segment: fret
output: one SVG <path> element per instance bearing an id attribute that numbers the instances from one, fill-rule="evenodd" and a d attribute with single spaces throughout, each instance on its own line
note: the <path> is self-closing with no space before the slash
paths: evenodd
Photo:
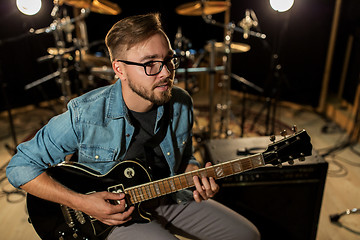
<path id="1" fill-rule="evenodd" d="M 174 181 L 175 187 L 176 185 L 178 190 L 183 189 L 181 182 L 180 176 L 176 177 L 174 177 Z"/>
<path id="2" fill-rule="evenodd" d="M 134 189 L 130 190 L 131 194 L 131 195 L 134 201 L 133 202 L 133 203 L 138 202 L 137 199 L 135 192 L 135 191 Z"/>
<path id="3" fill-rule="evenodd" d="M 218 166 L 214 167 L 215 174 L 216 178 L 220 178 L 224 177 L 224 175 L 223 164 L 219 164 Z"/>
<path id="4" fill-rule="evenodd" d="M 188 186 L 189 187 L 194 185 L 193 179 L 193 175 L 190 173 L 189 173 L 185 175 L 187 184 Z"/>
<path id="5" fill-rule="evenodd" d="M 159 181 L 159 185 L 158 183 L 161 194 L 162 195 L 166 194 L 165 186 L 164 185 L 163 181 Z"/>
<path id="6" fill-rule="evenodd" d="M 149 185 L 150 190 L 152 194 L 152 196 L 156 197 L 157 195 L 155 188 L 154 183 L 153 183 Z"/>
<path id="7" fill-rule="evenodd" d="M 135 195 L 137 199 L 136 201 L 139 202 L 141 201 L 140 196 L 138 189 L 139 188 L 134 188 Z"/>
<path id="8" fill-rule="evenodd" d="M 164 186 L 165 194 L 168 193 L 172 192 L 171 191 L 171 189 L 168 181 L 165 180 L 163 181 L 162 182 Z"/>
<path id="9" fill-rule="evenodd" d="M 244 170 L 248 170 L 252 169 L 252 167 L 251 163 L 248 159 L 244 159 L 241 163 L 243 171 Z"/>
<path id="10" fill-rule="evenodd" d="M 144 198 L 141 187 L 139 188 L 137 188 L 139 193 L 140 198 L 143 202 Z"/>
<path id="11" fill-rule="evenodd" d="M 189 185 L 186 178 L 186 175 L 182 174 L 184 175 L 180 175 L 179 178 L 180 182 L 182 187 L 185 188 L 189 187 Z"/>
<path id="12" fill-rule="evenodd" d="M 141 189 L 145 200 L 148 200 L 149 198 L 149 196 L 147 194 L 146 189 L 144 185 L 142 185 Z"/>
<path id="13" fill-rule="evenodd" d="M 177 189 L 175 185 L 174 178 L 172 178 L 168 180 L 168 182 L 170 186 L 171 191 L 173 192 L 177 190 Z"/>
<path id="14" fill-rule="evenodd" d="M 251 159 L 253 167 L 254 168 L 255 168 L 265 165 L 262 154 L 257 154 L 259 155 L 252 156 Z"/>
<path id="15" fill-rule="evenodd" d="M 207 173 L 206 169 L 200 169 L 202 170 L 198 170 L 198 177 L 201 178 L 206 178 L 207 177 Z"/>
<path id="16" fill-rule="evenodd" d="M 160 196 L 161 194 L 160 188 L 158 182 L 154 183 L 155 190 L 157 195 Z"/>
<path id="17" fill-rule="evenodd" d="M 223 168 L 225 176 L 228 176 L 233 174 L 232 168 L 231 167 L 231 163 L 227 162 L 225 163 L 224 164 Z"/>
<path id="18" fill-rule="evenodd" d="M 149 184 L 146 184 L 145 187 L 146 190 L 145 190 L 147 194 L 149 199 L 153 198 L 153 196 L 152 196 Z"/>
<path id="19" fill-rule="evenodd" d="M 207 169 L 207 173 L 208 177 L 213 177 L 214 179 L 216 175 L 215 172 L 214 167 L 210 167 L 208 168 Z"/>
<path id="20" fill-rule="evenodd" d="M 237 173 L 242 172 L 241 163 L 240 165 L 240 160 L 235 161 L 232 165 L 234 174 L 235 173 Z"/>

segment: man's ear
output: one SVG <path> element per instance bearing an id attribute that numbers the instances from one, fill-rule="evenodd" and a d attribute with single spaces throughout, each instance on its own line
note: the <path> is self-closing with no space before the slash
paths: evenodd
<path id="1" fill-rule="evenodd" d="M 126 79 L 125 73 L 123 68 L 122 64 L 118 63 L 120 62 L 113 61 L 112 64 L 112 66 L 113 70 L 118 77 L 118 78 L 122 80 Z"/>

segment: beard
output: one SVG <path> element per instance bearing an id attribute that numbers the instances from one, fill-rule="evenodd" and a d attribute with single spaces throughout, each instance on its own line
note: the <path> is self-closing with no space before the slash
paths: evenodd
<path id="1" fill-rule="evenodd" d="M 145 89 L 143 86 L 139 86 L 135 84 L 129 79 L 128 80 L 129 86 L 131 90 L 141 97 L 157 105 L 162 105 L 169 101 L 170 100 L 172 95 L 171 92 L 173 85 L 173 80 L 169 79 L 163 82 L 159 83 L 155 85 L 149 90 Z M 167 91 L 163 91 L 158 94 L 154 91 L 158 86 L 163 85 L 166 83 L 168 87 Z"/>

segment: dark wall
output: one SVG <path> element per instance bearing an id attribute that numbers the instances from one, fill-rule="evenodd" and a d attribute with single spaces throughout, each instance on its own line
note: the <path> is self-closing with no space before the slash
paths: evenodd
<path id="1" fill-rule="evenodd" d="M 243 18 L 246 9 L 253 9 L 257 15 L 261 31 L 267 35 L 266 41 L 252 37 L 245 40 L 241 33 L 235 32 L 233 38 L 234 42 L 248 43 L 251 47 L 250 51 L 246 53 L 233 54 L 233 60 L 232 69 L 234 73 L 245 78 L 263 88 L 273 90 L 274 86 L 281 92 L 281 99 L 317 106 L 321 86 L 335 0 L 310 0 L 296 1 L 292 9 L 284 14 L 278 14 L 270 8 L 268 0 L 233 0 L 231 10 L 231 21 L 237 23 Z M 25 36 L 30 28 L 38 29 L 49 26 L 52 21 L 50 14 L 53 7 L 51 1 L 43 1 L 43 8 L 37 16 L 24 16 L 16 9 L 14 1 L 0 0 L 0 80 L 5 86 L 9 101 L 12 107 L 20 106 L 61 95 L 58 85 L 54 81 L 50 80 L 32 89 L 25 91 L 24 86 L 55 71 L 57 67 L 50 62 L 37 63 L 36 59 L 47 54 L 45 49 L 55 45 L 52 34 L 33 35 Z M 103 39 L 111 26 L 120 19 L 131 15 L 157 11 L 161 13 L 165 29 L 171 41 L 173 41 L 179 25 L 184 35 L 191 41 L 193 50 L 201 52 L 208 40 L 223 41 L 224 30 L 219 27 L 207 24 L 198 16 L 191 17 L 176 14 L 175 8 L 187 1 L 176 0 L 172 1 L 161 0 L 147 1 L 137 1 L 114 1 L 122 8 L 121 15 L 113 16 L 91 13 L 86 20 L 90 42 Z M 285 17 L 289 20 L 279 45 L 279 55 L 284 74 L 280 81 L 272 77 L 271 64 L 271 57 L 277 42 L 277 37 L 285 21 Z M 212 15 L 219 23 L 224 21 L 224 13 Z M 242 85 L 234 81 L 231 86 L 236 90 L 242 90 Z M 5 108 L 3 96 L 1 100 L 1 109 Z M 67 7 L 70 13 L 72 8 Z"/>

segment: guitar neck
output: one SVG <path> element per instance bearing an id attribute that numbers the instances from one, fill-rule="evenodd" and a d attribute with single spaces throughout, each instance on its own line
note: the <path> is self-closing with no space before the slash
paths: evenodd
<path id="1" fill-rule="evenodd" d="M 205 168 L 185 173 L 171 177 L 159 180 L 136 186 L 128 188 L 124 191 L 129 195 L 129 201 L 133 204 L 138 203 L 165 195 L 185 189 L 189 188 L 194 186 L 193 177 L 197 176 L 201 178 L 204 177 L 212 177 L 216 180 L 257 168 L 265 165 L 263 154 L 259 153 L 251 156 L 233 160 Z"/>

